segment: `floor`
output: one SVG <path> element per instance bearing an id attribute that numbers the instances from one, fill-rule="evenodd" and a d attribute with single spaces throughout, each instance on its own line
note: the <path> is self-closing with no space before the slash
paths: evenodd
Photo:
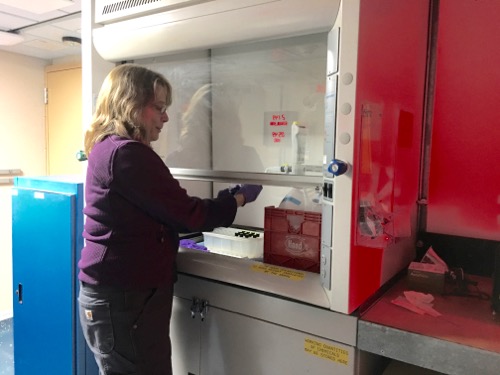
<path id="1" fill-rule="evenodd" d="M 0 375 L 14 375 L 14 364 L 13 341 L 12 318 L 8 318 L 6 319 L 0 320 Z"/>

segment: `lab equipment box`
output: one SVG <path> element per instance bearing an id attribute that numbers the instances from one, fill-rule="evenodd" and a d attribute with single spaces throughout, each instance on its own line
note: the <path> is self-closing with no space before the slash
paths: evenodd
<path id="1" fill-rule="evenodd" d="M 410 289 L 428 293 L 435 293 L 442 294 L 445 290 L 445 270 L 437 265 L 417 262 L 413 262 L 409 264 L 407 277 Z"/>
<path id="2" fill-rule="evenodd" d="M 295 210 L 276 208 L 272 206 L 265 207 L 264 234 L 264 262 L 285 267 L 319 273 L 320 269 L 321 220 L 321 213 L 316 212 Z"/>
<path id="3" fill-rule="evenodd" d="M 215 229 L 211 232 L 203 232 L 204 240 L 204 246 L 211 252 L 239 258 L 261 259 L 263 255 L 263 234 L 260 232 L 231 228 L 220 227 Z"/>

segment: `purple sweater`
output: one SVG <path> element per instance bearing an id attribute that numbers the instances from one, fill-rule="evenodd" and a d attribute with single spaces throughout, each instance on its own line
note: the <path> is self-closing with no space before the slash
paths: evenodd
<path id="1" fill-rule="evenodd" d="M 78 265 L 80 269 L 79 279 L 89 284 L 115 286 L 130 288 L 156 287 L 161 284 L 175 281 L 175 260 L 179 243 L 178 232 L 209 231 L 216 227 L 232 225 L 237 209 L 236 200 L 230 195 L 211 200 L 189 196 L 174 178 L 159 156 L 149 147 L 143 144 L 116 136 L 110 136 L 94 146 L 89 156 L 85 190 L 86 205 L 83 212 L 86 216 L 83 235 L 85 239 L 85 245 Z"/>

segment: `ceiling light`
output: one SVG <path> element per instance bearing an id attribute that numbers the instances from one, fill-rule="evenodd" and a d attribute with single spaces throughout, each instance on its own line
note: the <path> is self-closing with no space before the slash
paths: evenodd
<path id="1" fill-rule="evenodd" d="M 81 44 L 81 38 L 77 37 L 67 36 L 63 36 L 62 39 L 62 41 L 65 45 L 73 47 L 82 45 Z"/>
<path id="2" fill-rule="evenodd" d="M 18 44 L 24 41 L 24 37 L 16 33 L 3 31 L 0 31 L 0 45 L 6 46 Z"/>

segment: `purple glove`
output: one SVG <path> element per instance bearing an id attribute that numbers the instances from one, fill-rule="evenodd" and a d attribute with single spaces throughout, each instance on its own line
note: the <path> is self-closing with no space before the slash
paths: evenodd
<path id="1" fill-rule="evenodd" d="M 194 249 L 199 250 L 208 251 L 208 249 L 204 246 L 198 244 L 194 241 L 189 239 L 183 239 L 182 241 L 181 239 L 179 244 L 181 247 Z"/>
<path id="2" fill-rule="evenodd" d="M 241 194 L 244 196 L 245 200 L 245 204 L 248 203 L 255 201 L 259 195 L 263 188 L 262 185 L 256 185 L 244 184 L 237 190 L 236 194 Z"/>

